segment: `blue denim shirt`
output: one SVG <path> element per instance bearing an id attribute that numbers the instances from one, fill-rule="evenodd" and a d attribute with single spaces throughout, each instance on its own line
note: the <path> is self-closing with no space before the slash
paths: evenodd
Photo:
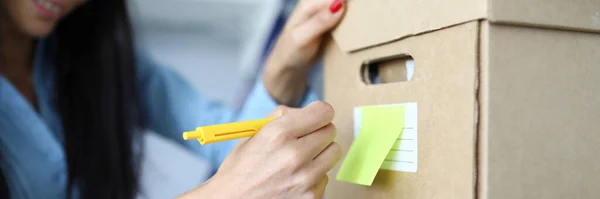
<path id="1" fill-rule="evenodd" d="M 51 199 L 66 198 L 67 172 L 65 154 L 63 147 L 63 137 L 58 109 L 50 103 L 54 92 L 52 67 L 50 59 L 44 55 L 43 50 L 46 42 L 40 41 L 35 54 L 33 80 L 39 111 L 36 111 L 11 83 L 0 75 L 0 167 L 6 178 L 12 198 L 44 198 Z M 212 165 L 211 173 L 216 170 L 235 144 L 235 141 L 203 146 L 193 141 L 182 141 L 181 132 L 192 130 L 199 126 L 243 120 L 263 118 L 278 105 L 266 91 L 259 78 L 245 104 L 240 110 L 230 110 L 224 105 L 206 98 L 195 90 L 181 77 L 177 73 L 159 65 L 152 60 L 144 56 L 138 56 L 137 60 L 139 88 L 144 102 L 143 106 L 146 112 L 145 119 L 151 130 L 177 142 L 194 152 L 201 158 L 208 160 Z M 306 95 L 302 106 L 318 98 L 309 91 Z"/>

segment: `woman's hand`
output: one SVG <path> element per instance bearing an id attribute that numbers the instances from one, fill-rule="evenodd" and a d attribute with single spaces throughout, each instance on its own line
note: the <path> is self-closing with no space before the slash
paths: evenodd
<path id="1" fill-rule="evenodd" d="M 281 35 L 270 54 L 266 63 L 263 77 L 263 81 L 267 90 L 276 101 L 282 104 L 289 105 L 296 105 L 306 90 L 308 75 L 311 69 L 321 57 L 321 48 L 324 35 L 339 23 L 345 10 L 343 0 L 299 0 L 298 5 L 290 17 Z"/>
<path id="2" fill-rule="evenodd" d="M 338 162 L 342 155 L 342 148 L 333 141 L 336 135 L 336 129 L 331 122 L 334 116 L 334 112 L 330 105 L 323 102 L 315 102 L 302 109 L 280 108 L 270 116 L 278 118 L 268 124 L 255 136 L 241 142 L 225 160 L 215 175 L 201 187 L 184 195 L 185 198 L 215 198 L 222 199 L 245 198 L 249 199 L 278 198 L 303 198 L 318 199 L 322 198 L 328 180 L 326 173 Z"/>

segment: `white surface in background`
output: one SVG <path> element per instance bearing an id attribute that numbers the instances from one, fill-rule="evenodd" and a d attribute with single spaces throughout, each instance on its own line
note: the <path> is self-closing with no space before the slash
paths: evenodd
<path id="1" fill-rule="evenodd" d="M 239 68 L 240 57 L 234 52 L 239 51 L 241 44 L 234 42 L 229 42 L 212 40 L 200 37 L 196 33 L 176 32 L 170 32 L 158 30 L 154 30 L 153 32 L 141 34 L 139 40 L 144 41 L 145 50 L 150 54 L 161 64 L 172 68 L 177 71 L 195 88 L 207 98 L 221 101 L 231 106 L 235 104 L 235 91 L 240 87 L 242 73 Z"/>
<path id="2" fill-rule="evenodd" d="M 255 75 L 272 27 L 282 5 L 279 0 L 132 0 L 131 4 L 133 21 L 138 37 L 138 43 L 160 62 L 165 65 L 173 67 L 206 96 L 224 102 L 233 107 L 239 106 L 254 82 Z"/>
<path id="3" fill-rule="evenodd" d="M 141 193 L 137 199 L 160 199 L 173 198 L 197 187 L 203 183 L 203 179 L 209 178 L 211 173 L 211 166 L 207 161 L 201 160 L 196 156 L 180 145 L 172 141 L 166 139 L 152 132 L 146 132 L 143 137 L 144 147 L 144 154 L 142 162 L 141 179 Z"/>

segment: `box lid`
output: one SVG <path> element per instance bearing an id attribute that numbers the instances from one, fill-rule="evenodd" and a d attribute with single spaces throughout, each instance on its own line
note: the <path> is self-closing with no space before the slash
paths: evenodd
<path id="1" fill-rule="evenodd" d="M 333 32 L 334 39 L 343 51 L 349 52 L 403 38 L 409 36 L 439 29 L 473 20 L 486 19 L 494 23 L 515 24 L 520 25 L 571 30 L 600 32 L 600 1 L 596 0 L 424 0 L 348 0 L 347 5 L 347 12 L 343 20 Z"/>

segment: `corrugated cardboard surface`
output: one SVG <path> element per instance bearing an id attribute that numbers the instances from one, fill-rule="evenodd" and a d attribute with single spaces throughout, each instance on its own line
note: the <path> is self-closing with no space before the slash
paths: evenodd
<path id="1" fill-rule="evenodd" d="M 443 28 L 454 25 L 480 19 L 486 19 L 490 21 L 511 24 L 518 24 L 541 27 L 548 27 L 575 30 L 600 31 L 600 0 L 594 0 L 426 0 L 349 0 L 347 7 L 347 12 L 344 18 L 332 35 L 343 51 L 348 52 L 388 42 L 409 36 Z"/>
<path id="2" fill-rule="evenodd" d="M 338 128 L 338 135 L 336 141 L 348 150 L 353 140 L 353 110 L 354 106 L 391 104 L 411 102 L 418 102 L 418 173 L 411 173 L 380 170 L 372 187 L 362 186 L 333 180 L 329 181 L 326 197 L 332 199 L 361 198 L 412 198 L 416 199 L 429 198 L 450 198 L 465 199 L 474 198 L 475 127 L 476 74 L 479 30 L 478 22 L 472 22 L 447 29 L 405 39 L 376 48 L 369 49 L 350 54 L 345 53 L 333 42 L 327 50 L 325 58 L 325 98 L 337 110 L 334 122 Z M 365 85 L 361 80 L 361 66 L 362 62 L 409 53 L 415 60 L 415 72 L 411 81 L 378 85 Z M 339 165 L 332 170 L 331 176 L 336 176 Z"/>
<path id="3" fill-rule="evenodd" d="M 335 43 L 331 43 L 326 52 L 325 82 L 326 100 L 332 104 L 337 112 L 334 122 L 339 130 L 337 141 L 347 150 L 353 141 L 352 109 L 356 106 L 418 102 L 419 168 L 417 174 L 380 170 L 372 188 L 331 180 L 325 197 L 334 199 L 359 198 L 475 198 L 495 199 L 566 198 L 600 198 L 600 119 L 600 34 L 499 25 L 483 21 L 469 23 L 405 39 L 349 54 L 342 51 Z M 360 66 L 363 62 L 407 53 L 415 59 L 415 75 L 411 81 L 378 85 L 365 85 L 361 80 Z M 330 175 L 337 173 L 337 166 Z"/>
<path id="4" fill-rule="evenodd" d="M 477 186 L 476 188 L 477 198 L 483 199 L 487 199 L 489 190 L 488 183 L 488 179 L 489 179 L 487 170 L 489 163 L 487 152 L 488 142 L 489 138 L 487 133 L 488 131 L 489 121 L 488 116 L 489 110 L 486 102 L 489 102 L 489 81 L 486 80 L 489 75 L 489 67 L 479 67 L 479 80 L 477 85 L 478 89 L 478 97 L 476 114 L 477 114 L 477 137 L 476 168 L 477 172 L 476 181 Z M 479 66 L 489 66 L 489 30 L 490 24 L 487 22 L 481 22 L 480 25 Z"/>
<path id="5" fill-rule="evenodd" d="M 483 29 L 482 70 L 481 126 L 480 177 L 480 198 L 499 199 L 523 199 L 542 198 L 546 199 L 583 198 L 600 198 L 600 34 L 583 33 L 494 25 L 485 25 Z"/>
<path id="6" fill-rule="evenodd" d="M 549 27 L 568 30 L 600 31 L 600 0 L 488 0 L 490 12 L 486 18 L 493 22 L 499 22 L 513 24 L 520 24 L 538 27 Z"/>
<path id="7" fill-rule="evenodd" d="M 354 50 L 424 32 L 437 29 L 483 17 L 486 11 L 486 2 L 482 0 L 378 0 L 349 0 L 347 7 L 347 11 L 342 21 L 333 33 L 333 37 L 343 51 L 349 51 Z M 467 4 L 469 7 L 462 7 Z"/>

